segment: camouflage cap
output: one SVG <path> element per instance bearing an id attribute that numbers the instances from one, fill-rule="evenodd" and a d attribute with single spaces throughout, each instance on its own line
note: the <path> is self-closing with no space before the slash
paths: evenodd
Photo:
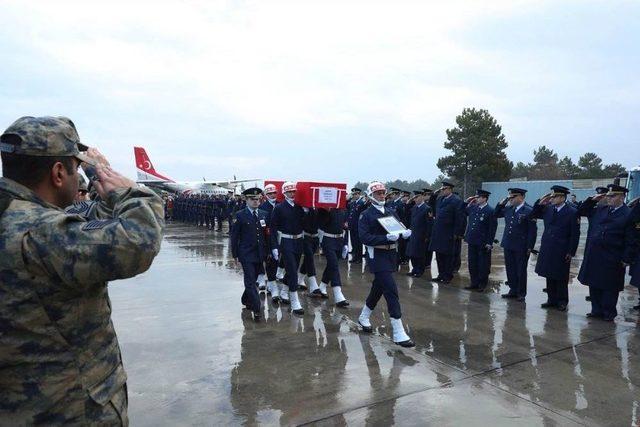
<path id="1" fill-rule="evenodd" d="M 83 153 L 89 148 L 81 142 L 74 124 L 68 117 L 33 117 L 27 116 L 20 118 L 10 125 L 0 137 L 0 151 L 30 156 L 72 156 L 83 162 L 94 165 L 94 161 Z"/>

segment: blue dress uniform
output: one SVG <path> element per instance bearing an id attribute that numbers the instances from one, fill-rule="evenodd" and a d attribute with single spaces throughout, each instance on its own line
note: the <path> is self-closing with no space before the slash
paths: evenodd
<path id="1" fill-rule="evenodd" d="M 276 274 L 278 263 L 276 260 L 271 257 L 268 257 L 265 264 L 266 268 L 265 268 L 268 282 L 274 282 L 276 279 Z M 259 207 L 259 209 L 267 213 L 267 225 L 271 231 L 272 228 L 271 223 L 271 218 L 273 210 L 276 204 L 275 200 L 273 203 L 266 199 Z"/>
<path id="2" fill-rule="evenodd" d="M 406 254 L 411 259 L 412 267 L 412 271 L 407 274 L 418 278 L 424 274 L 426 266 L 426 258 L 428 247 L 428 240 L 430 236 L 433 222 L 433 216 L 427 203 L 423 202 L 419 205 L 414 206 L 411 210 L 411 217 L 410 228 L 412 232 L 408 242 Z"/>
<path id="3" fill-rule="evenodd" d="M 352 256 L 351 263 L 361 263 L 363 254 L 362 250 L 362 242 L 359 236 L 359 216 L 366 207 L 365 201 L 361 197 L 350 202 L 349 211 L 348 224 L 352 250 Z"/>
<path id="4" fill-rule="evenodd" d="M 309 277 L 316 277 L 316 272 L 314 256 L 317 252 L 319 247 L 318 230 L 318 211 L 314 208 L 307 208 L 305 211 L 305 215 L 303 221 L 303 255 L 301 263 L 300 273 Z"/>
<path id="5" fill-rule="evenodd" d="M 400 320 L 402 316 L 397 287 L 392 274 L 397 271 L 397 243 L 387 241 L 387 232 L 378 221 L 379 217 L 394 216 L 398 219 L 393 209 L 385 207 L 383 212 L 371 204 L 361 215 L 358 224 L 359 235 L 363 244 L 368 247 L 369 258 L 367 263 L 370 271 L 374 275 L 373 286 L 366 300 L 366 306 L 373 311 L 380 299 L 384 294 L 390 317 Z"/>
<path id="6" fill-rule="evenodd" d="M 288 286 L 291 292 L 297 291 L 298 287 L 297 275 L 301 257 L 303 252 L 303 221 L 305 214 L 301 206 L 293 204 L 286 200 L 274 207 L 271 218 L 271 238 L 272 248 L 279 248 L 280 256 L 283 261 L 285 271 L 284 284 Z"/>
<path id="7" fill-rule="evenodd" d="M 640 290 L 640 203 L 636 202 L 631 211 L 629 217 L 629 222 L 627 228 L 627 233 L 629 237 L 629 241 L 632 242 L 632 253 L 631 258 L 634 260 L 630 266 L 630 271 L 631 279 L 630 284 Z M 636 310 L 640 309 L 640 300 L 639 304 L 633 307 Z"/>
<path id="8" fill-rule="evenodd" d="M 511 206 L 507 207 L 502 203 L 498 203 L 495 209 L 496 218 L 505 218 L 505 226 L 501 243 L 504 250 L 504 254 L 508 285 L 510 288 L 509 293 L 503 296 L 509 298 L 518 298 L 523 301 L 527 293 L 527 266 L 530 254 L 534 247 L 537 237 L 537 227 L 536 220 L 532 216 L 533 208 L 524 201 L 520 206 Z M 509 189 L 509 191 L 525 194 L 527 190 L 517 189 Z"/>
<path id="9" fill-rule="evenodd" d="M 347 219 L 347 212 L 343 209 L 330 209 L 332 210 L 318 209 L 318 226 L 322 237 L 321 244 L 323 254 L 326 260 L 326 266 L 323 272 L 321 280 L 322 283 L 329 284 L 333 287 L 342 286 L 339 268 L 339 260 L 342 256 L 343 247 L 348 246 L 348 237 L 344 226 Z"/>
<path id="10" fill-rule="evenodd" d="M 267 233 L 267 213 L 258 209 L 252 210 L 248 208 L 236 213 L 235 220 L 231 232 L 230 238 L 233 257 L 239 260 L 243 268 L 245 289 L 241 299 L 242 303 L 255 313 L 260 313 L 260 300 L 256 280 L 263 263 L 266 260 L 269 253 Z"/>
<path id="11" fill-rule="evenodd" d="M 544 231 L 541 238 L 541 244 L 535 269 L 537 274 L 546 278 L 546 284 L 548 301 L 542 305 L 543 308 L 556 307 L 562 311 L 566 310 L 569 298 L 568 289 L 570 262 L 567 257 L 575 257 L 580 235 L 580 220 L 575 207 L 567 203 L 557 206 L 549 204 L 544 206 L 539 199 L 534 205 L 532 217 L 544 220 Z M 552 186 L 555 197 L 566 197 L 570 190 L 561 186 Z"/>
<path id="12" fill-rule="evenodd" d="M 497 221 L 493 208 L 486 203 L 481 206 L 475 204 L 467 205 L 465 211 L 468 217 L 468 226 L 465 235 L 465 240 L 468 245 L 468 266 L 471 284 L 467 289 L 473 289 L 484 290 L 487 286 L 490 272 L 492 251 L 491 247 L 495 238 L 497 227 Z M 477 194 L 483 196 L 488 197 L 491 193 L 478 190 Z"/>
<path id="13" fill-rule="evenodd" d="M 589 317 L 600 317 L 611 322 L 617 315 L 616 307 L 619 292 L 623 290 L 626 269 L 624 263 L 631 264 L 633 260 L 633 243 L 628 232 L 628 223 L 630 212 L 630 208 L 624 204 L 616 208 L 608 206 L 596 206 L 596 202 L 592 199 L 587 199 L 580 206 L 579 214 L 591 218 L 592 231 L 590 244 L 585 253 L 578 277 L 579 282 L 590 287 L 592 310 Z M 625 188 L 612 184 L 608 187 L 616 192 L 626 192 Z"/>
<path id="14" fill-rule="evenodd" d="M 436 259 L 438 267 L 438 277 L 433 281 L 440 281 L 444 283 L 449 283 L 453 277 L 454 260 L 456 247 L 456 236 L 462 236 L 464 232 L 463 224 L 464 208 L 462 200 L 453 193 L 448 196 L 438 198 L 436 204 L 435 219 L 433 225 L 431 239 L 429 245 L 429 250 L 436 252 Z M 443 186 L 448 186 L 453 187 L 452 184 L 443 182 Z"/>

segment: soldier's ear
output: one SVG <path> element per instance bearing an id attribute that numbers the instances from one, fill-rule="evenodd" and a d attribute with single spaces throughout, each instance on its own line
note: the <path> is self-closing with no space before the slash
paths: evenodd
<path id="1" fill-rule="evenodd" d="M 59 188 L 63 186 L 65 179 L 69 175 L 66 170 L 65 166 L 60 162 L 55 162 L 50 171 L 50 182 L 55 188 Z"/>

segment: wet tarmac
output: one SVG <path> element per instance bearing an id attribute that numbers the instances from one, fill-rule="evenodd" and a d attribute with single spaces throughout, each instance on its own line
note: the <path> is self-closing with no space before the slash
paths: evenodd
<path id="1" fill-rule="evenodd" d="M 376 331 L 371 335 L 360 333 L 355 323 L 372 281 L 364 267 L 352 268 L 342 263 L 343 291 L 352 306 L 338 310 L 330 299 L 302 298 L 305 316 L 290 315 L 286 307 L 274 307 L 268 300 L 264 306 L 266 319 L 257 324 L 241 309 L 242 277 L 240 267 L 230 260 L 227 235 L 177 224 L 168 225 L 162 249 L 150 270 L 141 276 L 110 284 L 114 323 L 120 340 L 128 380 L 130 421 L 133 426 L 183 425 L 439 425 L 598 425 L 627 426 L 640 424 L 640 337 L 637 311 L 632 310 L 638 299 L 637 289 L 628 286 L 621 295 L 616 323 L 588 319 L 587 289 L 574 279 L 581 259 L 573 260 L 569 311 L 542 310 L 544 281 L 533 272 L 535 257 L 530 261 L 529 290 L 526 303 L 501 299 L 505 274 L 501 249 L 493 252 L 492 289 L 482 294 L 462 289 L 468 284 L 465 261 L 452 285 L 432 284 L 429 273 L 418 279 L 406 277 L 407 266 L 396 275 L 406 328 L 417 344 L 415 349 L 402 349 L 391 342 L 386 305 L 382 300 L 371 319 Z M 325 260 L 317 256 L 316 265 L 321 273 Z"/>

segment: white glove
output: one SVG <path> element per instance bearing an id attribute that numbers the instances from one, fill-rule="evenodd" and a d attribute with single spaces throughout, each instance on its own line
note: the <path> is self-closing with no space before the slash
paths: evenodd
<path id="1" fill-rule="evenodd" d="M 399 239 L 399 235 L 397 234 L 387 234 L 386 237 L 388 241 L 394 242 L 398 240 Z"/>
<path id="2" fill-rule="evenodd" d="M 345 259 L 347 258 L 348 254 L 348 252 L 349 250 L 347 245 L 346 244 L 343 248 L 342 253 L 342 258 Z"/>
<path id="3" fill-rule="evenodd" d="M 309 208 L 305 207 L 303 207 L 303 211 L 306 213 L 310 212 L 309 211 Z"/>
<path id="4" fill-rule="evenodd" d="M 404 239 L 408 239 L 411 236 L 412 232 L 410 229 L 406 229 L 408 230 L 402 232 L 401 234 Z"/>
<path id="5" fill-rule="evenodd" d="M 272 254 L 273 258 L 277 261 L 279 257 L 279 252 L 277 248 L 276 249 L 272 249 Z"/>

